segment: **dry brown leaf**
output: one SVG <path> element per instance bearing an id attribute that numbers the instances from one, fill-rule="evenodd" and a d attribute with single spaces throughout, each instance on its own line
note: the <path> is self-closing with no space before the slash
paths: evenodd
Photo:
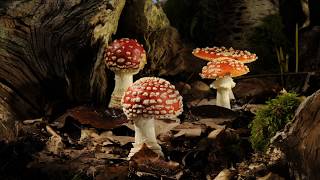
<path id="1" fill-rule="evenodd" d="M 172 129 L 172 131 L 176 132 L 178 132 L 174 134 L 174 138 L 182 136 L 189 137 L 197 137 L 201 135 L 201 133 L 205 132 L 206 128 L 204 125 L 193 123 L 185 122 L 181 124 Z"/>
<path id="2" fill-rule="evenodd" d="M 162 157 L 150 149 L 144 144 L 140 150 L 130 158 L 130 168 L 132 168 L 136 171 L 146 172 L 163 176 L 171 176 L 176 174 L 181 168 L 179 164 L 179 163 L 172 161 L 167 161 Z"/>
<path id="3" fill-rule="evenodd" d="M 221 124 L 225 124 L 226 120 L 227 121 L 226 119 L 214 118 L 203 118 L 198 121 L 196 122 L 198 123 L 206 125 L 206 126 L 211 128 L 214 129 L 223 129 L 227 126 L 225 125 L 219 125 Z"/>
<path id="4" fill-rule="evenodd" d="M 123 146 L 129 143 L 133 143 L 135 140 L 135 138 L 130 136 L 111 136 L 107 138 L 112 142 L 117 143 L 115 144 L 120 144 L 120 146 Z"/>
<path id="5" fill-rule="evenodd" d="M 93 107 L 84 106 L 80 106 L 69 110 L 63 115 L 59 117 L 56 121 L 57 123 L 58 121 L 58 127 L 61 128 L 63 127 L 67 118 L 69 117 L 79 122 L 80 124 L 85 125 L 89 125 L 96 128 L 107 129 L 112 129 L 120 126 L 124 123 L 128 122 L 127 118 L 126 117 L 122 111 L 117 109 L 97 109 Z"/>
<path id="6" fill-rule="evenodd" d="M 156 136 L 157 136 L 161 134 L 167 133 L 169 132 L 180 124 L 181 123 L 175 122 L 177 121 L 167 120 L 156 120 L 155 123 L 155 128 Z"/>
<path id="7" fill-rule="evenodd" d="M 222 132 L 223 134 L 224 129 L 215 129 L 217 130 L 213 130 L 213 131 L 209 133 L 208 138 L 212 140 L 218 139 L 217 138 Z"/>
<path id="8" fill-rule="evenodd" d="M 232 179 L 232 172 L 228 169 L 224 169 L 213 179 L 216 180 L 228 180 Z"/>

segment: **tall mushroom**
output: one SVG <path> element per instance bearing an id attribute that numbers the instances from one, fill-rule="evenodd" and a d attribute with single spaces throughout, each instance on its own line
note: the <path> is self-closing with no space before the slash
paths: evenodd
<path id="1" fill-rule="evenodd" d="M 202 72 L 200 75 L 202 78 L 211 79 L 217 79 L 211 84 L 213 88 L 217 89 L 216 105 L 220 106 L 231 109 L 230 102 L 230 92 L 235 85 L 231 77 L 235 77 L 243 75 L 249 72 L 249 68 L 242 63 L 242 62 L 235 60 L 231 58 L 223 57 L 225 58 L 222 58 L 218 61 L 210 61 L 207 65 L 203 67 Z"/>
<path id="2" fill-rule="evenodd" d="M 163 155 L 161 148 L 157 142 L 155 133 L 154 120 L 165 119 L 173 119 L 182 113 L 183 109 L 182 98 L 179 93 L 175 88 L 175 86 L 170 84 L 171 83 L 161 78 L 151 77 L 145 77 L 138 80 L 131 85 L 127 90 L 124 95 L 122 99 L 122 103 L 124 112 L 128 118 L 134 122 L 135 132 L 135 143 L 133 143 L 133 147 L 129 155 L 129 158 L 133 156 L 133 155 L 140 150 L 143 144 L 146 144 L 148 148 L 149 148 L 160 155 L 164 156 Z"/>
<path id="3" fill-rule="evenodd" d="M 250 63 L 258 59 L 258 58 L 255 54 L 245 50 L 241 50 L 233 49 L 231 46 L 229 49 L 223 46 L 221 47 L 217 47 L 215 46 L 211 48 L 208 47 L 204 48 L 197 48 L 193 50 L 192 54 L 197 57 L 204 60 L 210 61 L 214 61 L 218 60 L 223 59 L 226 57 L 234 59 L 242 62 L 243 63 Z M 234 99 L 234 95 L 232 91 L 229 91 L 229 97 L 230 99 Z"/>
<path id="4" fill-rule="evenodd" d="M 115 87 L 110 99 L 109 108 L 116 108 L 121 109 L 121 99 L 125 91 L 133 82 L 133 75 L 138 73 L 143 68 L 146 63 L 146 54 L 143 46 L 139 44 L 136 40 L 125 38 L 123 38 L 118 40 L 114 40 L 107 48 L 104 54 L 105 62 L 108 68 L 115 73 Z"/>

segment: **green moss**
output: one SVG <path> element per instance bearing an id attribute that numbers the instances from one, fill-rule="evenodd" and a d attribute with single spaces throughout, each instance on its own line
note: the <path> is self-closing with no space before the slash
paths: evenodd
<path id="1" fill-rule="evenodd" d="M 256 115 L 254 119 L 249 126 L 251 129 L 251 135 L 250 140 L 252 147 L 256 150 L 265 150 L 269 144 L 270 138 L 274 136 L 276 132 L 280 130 L 293 118 L 295 111 L 300 104 L 300 100 L 295 93 L 284 93 L 275 98 L 271 100 L 266 102 L 267 106 L 257 111 Z"/>

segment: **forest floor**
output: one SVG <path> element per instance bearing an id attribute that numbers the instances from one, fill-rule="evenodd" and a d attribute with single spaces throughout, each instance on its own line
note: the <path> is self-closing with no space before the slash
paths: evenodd
<path id="1" fill-rule="evenodd" d="M 265 153 L 258 153 L 253 150 L 249 140 L 250 134 L 249 123 L 253 120 L 256 110 L 265 105 L 258 100 L 246 99 L 246 103 L 239 101 L 233 101 L 233 109 L 231 110 L 214 105 L 215 94 L 206 92 L 204 96 L 198 96 L 200 87 L 197 91 L 192 91 L 196 96 L 185 95 L 184 113 L 179 116 L 180 122 L 166 120 L 156 121 L 156 132 L 159 143 L 165 156 L 160 157 L 145 146 L 128 161 L 127 157 L 134 141 L 134 131 L 133 124 L 127 120 L 122 111 L 111 109 L 97 109 L 93 107 L 84 105 L 71 109 L 53 121 L 49 121 L 44 118 L 29 120 L 17 123 L 18 138 L 15 142 L 9 143 L 0 142 L 0 179 L 102 179 L 244 179 L 289 179 L 289 173 L 283 158 L 283 154 L 275 148 L 271 148 Z M 262 96 L 270 97 L 267 91 L 273 89 L 268 87 L 268 90 L 254 91 Z M 237 96 L 241 95 L 240 90 L 248 94 L 250 87 L 235 90 Z M 257 86 L 257 81 L 252 81 L 253 86 Z M 252 97 L 257 97 L 256 93 L 252 92 Z M 263 86 L 273 87 L 265 84 Z M 248 81 L 243 83 L 248 85 Z"/>

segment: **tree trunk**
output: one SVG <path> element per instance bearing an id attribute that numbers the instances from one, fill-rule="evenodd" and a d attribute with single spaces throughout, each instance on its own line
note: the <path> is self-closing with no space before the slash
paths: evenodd
<path id="1" fill-rule="evenodd" d="M 286 155 L 289 163 L 290 171 L 292 175 L 295 179 L 320 179 L 320 173 L 319 169 L 320 165 L 320 112 L 320 89 L 318 91 L 306 99 L 300 106 L 297 111 L 292 123 L 286 126 L 285 130 L 275 137 L 275 145 L 280 147 Z"/>
<path id="2" fill-rule="evenodd" d="M 16 119 L 24 119 L 44 116 L 64 108 L 71 103 L 81 103 L 90 101 L 94 94 L 100 99 L 104 100 L 107 87 L 106 73 L 104 63 L 101 55 L 111 36 L 116 32 L 119 18 L 125 4 L 125 0 L 90 0 L 86 1 L 74 0 L 28 0 L 24 1 L 20 0 L 10 1 L 0 2 L 0 112 L 4 112 L 0 118 L 1 128 L 8 129 L 5 122 L 10 121 L 11 118 Z"/>

